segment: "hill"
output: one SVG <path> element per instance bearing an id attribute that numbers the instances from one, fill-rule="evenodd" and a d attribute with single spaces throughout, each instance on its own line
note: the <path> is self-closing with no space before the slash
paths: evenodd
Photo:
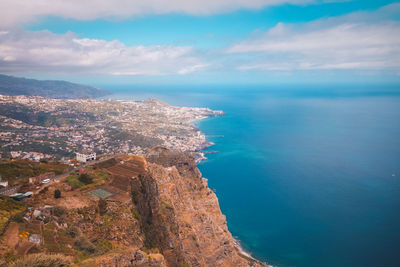
<path id="1" fill-rule="evenodd" d="M 5 95 L 22 95 L 39 96 L 51 98 L 64 99 L 68 99 L 87 98 L 89 97 L 94 98 L 106 95 L 108 94 L 108 92 L 98 88 L 72 83 L 66 81 L 46 80 L 39 80 L 23 78 L 11 76 L 0 74 L 0 94 Z"/>

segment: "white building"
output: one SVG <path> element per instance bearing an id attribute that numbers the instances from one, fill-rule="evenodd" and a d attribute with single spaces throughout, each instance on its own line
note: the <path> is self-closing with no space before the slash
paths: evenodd
<path id="1" fill-rule="evenodd" d="M 0 186 L 7 187 L 8 187 L 8 181 L 4 181 L 3 182 L 2 177 L 0 174 Z"/>
<path id="2" fill-rule="evenodd" d="M 82 162 L 84 163 L 88 161 L 96 160 L 96 153 L 76 153 L 76 159 L 78 162 Z"/>

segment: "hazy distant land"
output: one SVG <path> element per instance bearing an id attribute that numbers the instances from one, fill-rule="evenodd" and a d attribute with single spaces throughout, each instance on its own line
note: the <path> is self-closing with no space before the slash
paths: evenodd
<path id="1" fill-rule="evenodd" d="M 39 80 L 16 77 L 0 74 L 0 95 L 9 95 L 13 96 L 18 95 L 39 96 L 60 99 L 75 99 L 92 97 L 90 98 L 102 97 L 110 93 L 101 89 L 89 86 L 72 83 L 71 82 L 52 80 Z"/>

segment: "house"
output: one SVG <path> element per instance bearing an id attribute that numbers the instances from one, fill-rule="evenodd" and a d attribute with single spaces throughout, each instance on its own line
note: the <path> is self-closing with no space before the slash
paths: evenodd
<path id="1" fill-rule="evenodd" d="M 87 153 L 83 152 L 85 153 L 76 153 L 76 159 L 78 162 L 82 162 L 84 163 L 88 161 L 96 160 L 96 154 L 95 152 L 91 153 Z"/>
<path id="2" fill-rule="evenodd" d="M 4 187 L 8 187 L 8 181 L 4 181 L 3 182 L 2 177 L 0 174 L 0 186 Z"/>
<path id="3" fill-rule="evenodd" d="M 33 243 L 40 244 L 41 242 L 41 236 L 37 234 L 30 234 L 28 238 L 28 242 L 29 241 Z"/>

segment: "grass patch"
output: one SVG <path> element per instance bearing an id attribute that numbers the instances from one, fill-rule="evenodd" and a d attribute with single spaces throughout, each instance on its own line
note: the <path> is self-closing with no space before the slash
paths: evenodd
<path id="1" fill-rule="evenodd" d="M 72 174 L 68 176 L 65 180 L 65 182 L 67 182 L 71 187 L 75 188 L 75 189 L 84 187 L 86 185 L 80 181 L 79 180 L 78 178 L 79 176 L 75 174 Z"/>
<path id="2" fill-rule="evenodd" d="M 91 179 L 91 183 L 86 183 L 81 179 L 79 179 L 81 175 L 75 174 L 75 173 L 68 176 L 65 180 L 72 188 L 83 190 L 88 189 L 103 185 L 110 179 L 110 174 L 107 172 L 103 170 L 93 170 L 92 168 L 88 168 L 89 171 L 90 169 L 91 174 L 89 175 Z"/>
<path id="3" fill-rule="evenodd" d="M 59 252 L 60 248 L 58 242 L 55 241 L 55 233 L 56 225 L 53 223 L 47 223 L 49 224 L 45 225 L 44 231 L 43 236 L 44 234 L 44 245 L 46 249 L 50 252 Z"/>
<path id="4" fill-rule="evenodd" d="M 68 165 L 55 162 L 34 162 L 26 160 L 20 159 L 4 161 L 0 161 L 0 175 L 6 180 L 11 180 L 18 177 L 22 178 L 26 178 L 36 176 L 50 172 L 55 172 L 57 175 L 63 173 L 68 167 Z"/>
<path id="5" fill-rule="evenodd" d="M 0 196 L 0 233 L 3 233 L 5 227 L 9 219 L 25 211 L 26 207 L 24 203 L 22 202 L 16 201 L 13 199 L 8 197 L 2 196 Z"/>

